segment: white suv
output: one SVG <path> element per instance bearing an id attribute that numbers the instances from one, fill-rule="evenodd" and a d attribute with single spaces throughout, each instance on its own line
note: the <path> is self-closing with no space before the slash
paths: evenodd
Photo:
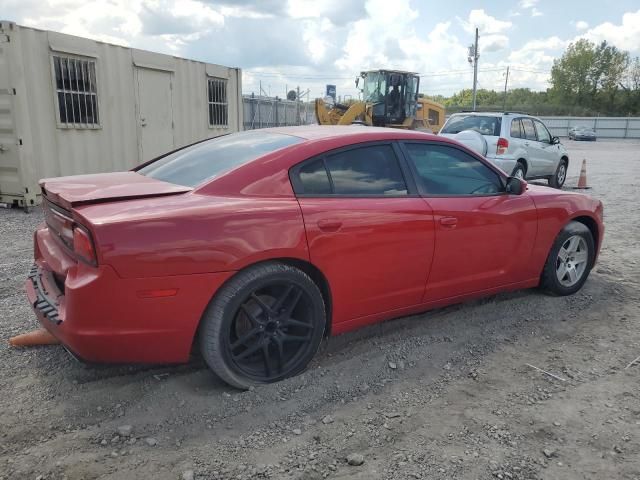
<path id="1" fill-rule="evenodd" d="M 438 134 L 457 140 L 482 154 L 508 174 L 528 179 L 548 178 L 549 185 L 556 188 L 561 188 L 565 181 L 569 159 L 566 151 L 558 137 L 554 137 L 539 119 L 523 113 L 509 112 L 501 113 L 495 112 L 468 112 L 452 114 L 448 119 Z"/>

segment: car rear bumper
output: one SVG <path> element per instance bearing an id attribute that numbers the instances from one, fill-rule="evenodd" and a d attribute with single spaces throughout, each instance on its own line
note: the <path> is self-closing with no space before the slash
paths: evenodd
<path id="1" fill-rule="evenodd" d="M 491 162 L 502 170 L 508 175 L 511 175 L 516 165 L 517 161 L 516 157 L 508 156 L 503 156 L 487 155 L 486 158 Z"/>
<path id="2" fill-rule="evenodd" d="M 76 262 L 65 271 L 56 271 L 46 246 L 52 239 L 46 227 L 36 231 L 35 262 L 25 284 L 27 296 L 40 323 L 77 357 L 87 362 L 124 363 L 177 363 L 188 361 L 195 332 L 205 308 L 215 292 L 233 272 L 141 278 L 120 278 L 114 269 L 107 265 L 91 266 Z"/>

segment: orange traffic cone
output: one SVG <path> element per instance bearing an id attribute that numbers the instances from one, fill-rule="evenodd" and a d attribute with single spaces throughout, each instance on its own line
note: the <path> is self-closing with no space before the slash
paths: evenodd
<path id="1" fill-rule="evenodd" d="M 45 329 L 41 328 L 30 332 L 13 337 L 9 339 L 9 344 L 16 347 L 23 346 L 46 345 L 51 345 L 60 343 L 59 340 Z"/>
<path id="2" fill-rule="evenodd" d="M 589 189 L 592 187 L 587 186 L 586 162 L 586 159 L 583 159 L 578 184 L 574 189 Z"/>

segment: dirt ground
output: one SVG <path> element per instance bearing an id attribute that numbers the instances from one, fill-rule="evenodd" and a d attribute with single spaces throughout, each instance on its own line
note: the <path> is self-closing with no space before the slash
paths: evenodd
<path id="1" fill-rule="evenodd" d="M 183 367 L 86 367 L 71 359 L 61 346 L 15 349 L 7 347 L 6 338 L 37 326 L 21 288 L 33 258 L 31 234 L 41 214 L 0 209 L 0 429 L 0 479 L 247 479 L 252 478 L 295 479 L 640 479 L 640 362 L 626 368 L 640 353 L 640 142 L 604 141 L 593 143 L 565 142 L 572 158 L 567 185 L 576 185 L 582 157 L 588 160 L 589 193 L 605 202 L 606 237 L 600 260 L 582 291 L 572 297 L 554 298 L 533 290 L 507 294 L 389 322 L 326 340 L 309 369 L 299 377 L 246 392 L 235 391 L 215 378 L 197 359 Z M 536 366 L 561 378 L 555 379 L 527 365 Z"/>

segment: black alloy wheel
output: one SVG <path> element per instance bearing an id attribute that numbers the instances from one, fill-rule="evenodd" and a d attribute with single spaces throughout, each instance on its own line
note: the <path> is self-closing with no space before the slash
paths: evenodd
<path id="1" fill-rule="evenodd" d="M 270 263 L 252 267 L 238 274 L 217 294 L 205 313 L 200 333 L 201 349 L 206 362 L 215 373 L 228 383 L 240 388 L 248 388 L 252 385 L 273 382 L 295 375 L 304 369 L 319 347 L 326 323 L 323 298 L 317 286 L 305 273 L 289 265 Z"/>

